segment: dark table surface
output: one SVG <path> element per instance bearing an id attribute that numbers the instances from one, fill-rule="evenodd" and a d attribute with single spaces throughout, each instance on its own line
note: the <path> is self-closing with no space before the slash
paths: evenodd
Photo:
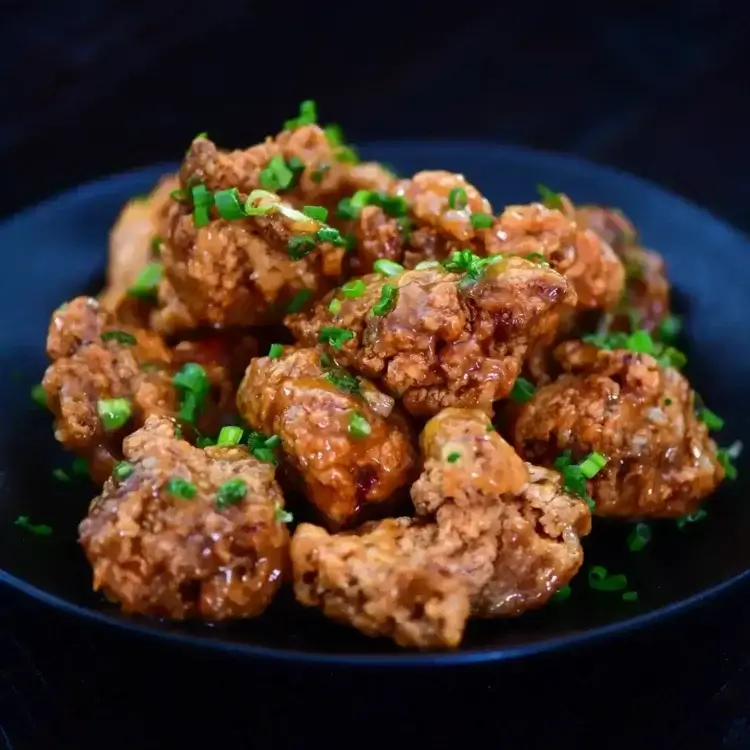
<path id="1" fill-rule="evenodd" d="M 309 39 L 330 39 L 331 22 L 324 11 L 331 3 L 290 5 L 304 22 L 284 31 L 289 85 L 228 97 L 225 72 L 248 64 L 242 3 L 216 5 L 208 15 L 203 5 L 164 0 L 146 11 L 112 0 L 100 3 L 9 3 L 0 76 L 6 95 L 0 121 L 0 156 L 11 179 L 0 183 L 0 215 L 75 183 L 141 164 L 173 158 L 193 133 L 207 128 L 221 141 L 236 144 L 254 141 L 291 113 L 298 99 L 316 95 L 329 120 L 343 121 L 353 139 L 447 137 L 483 138 L 572 152 L 632 171 L 666 185 L 742 227 L 750 230 L 746 185 L 750 162 L 746 123 L 750 9 L 741 0 L 594 4 L 575 15 L 564 4 L 538 3 L 512 14 L 501 3 L 467 14 L 425 14 L 418 2 L 399 2 L 401 22 L 387 26 L 384 43 L 382 25 L 360 24 L 356 38 L 338 37 L 336 67 L 327 67 L 335 55 L 310 55 Z M 590 649 L 519 663 L 428 673 L 284 668 L 175 649 L 70 620 L 45 607 L 0 589 L 0 748 L 159 747 L 297 745 L 300 741 L 366 747 L 402 741 L 441 746 L 477 738 L 505 747 L 538 747 L 560 742 L 616 750 L 637 745 L 670 749 L 750 748 L 750 598 L 745 587 L 689 615 Z M 258 57 L 269 56 L 280 42 L 270 33 L 251 40 Z M 265 22 L 260 9 L 250 23 Z"/>

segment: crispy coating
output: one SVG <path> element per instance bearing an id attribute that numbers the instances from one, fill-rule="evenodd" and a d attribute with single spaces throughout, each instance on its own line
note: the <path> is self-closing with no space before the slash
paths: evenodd
<path id="1" fill-rule="evenodd" d="M 354 334 L 340 349 L 325 348 L 343 364 L 376 381 L 390 394 L 401 399 L 406 410 L 416 416 L 430 416 L 449 406 L 479 407 L 489 412 L 494 401 L 509 394 L 529 348 L 555 335 L 560 310 L 575 302 L 575 295 L 565 278 L 551 269 L 515 257 L 492 262 L 476 280 L 438 267 L 409 271 L 388 279 L 376 273 L 362 278 L 367 287 L 360 297 L 342 299 L 338 313 L 329 309 L 332 294 L 317 304 L 311 312 L 287 316 L 285 323 L 302 345 L 315 346 L 326 327 L 338 327 Z M 395 303 L 384 315 L 372 313 L 387 284 L 397 288 Z"/>
<path id="2" fill-rule="evenodd" d="M 300 525 L 292 539 L 291 552 L 296 596 L 303 605 L 320 607 L 326 616 L 351 625 L 371 636 L 388 636 L 401 645 L 421 648 L 456 647 L 460 642 L 468 615 L 483 617 L 513 616 L 544 604 L 554 592 L 567 583 L 580 568 L 583 555 L 579 537 L 590 532 L 590 514 L 585 504 L 560 490 L 560 477 L 553 472 L 525 464 L 498 434 L 487 430 L 491 422 L 482 411 L 449 409 L 429 422 L 422 437 L 426 469 L 412 490 L 416 509 L 426 515 L 419 519 L 399 518 L 365 525 L 357 531 L 333 535 L 309 524 Z M 460 445 L 463 454 L 458 461 L 447 461 L 445 453 Z"/>
<path id="3" fill-rule="evenodd" d="M 176 175 L 165 175 L 148 196 L 132 199 L 124 206 L 110 232 L 106 287 L 99 296 L 100 301 L 107 309 L 115 309 L 126 293 L 136 280 L 140 272 L 153 259 L 155 242 L 166 235 L 168 213 L 172 203 L 170 194 L 180 186 Z"/>
<path id="4" fill-rule="evenodd" d="M 285 524 L 277 519 L 278 509 L 283 508 L 283 496 L 275 481 L 273 467 L 253 459 L 245 447 L 212 447 L 201 450 L 175 437 L 174 421 L 151 415 L 143 427 L 125 439 L 124 453 L 133 470 L 125 479 L 109 478 L 79 528 L 79 540 L 93 569 L 93 588 L 118 601 L 124 611 L 181 620 L 196 617 L 211 621 L 256 617 L 266 609 L 279 587 L 288 564 L 288 534 Z M 241 480 L 246 492 L 235 504 L 221 504 L 217 494 L 223 482 Z M 170 480 L 177 478 L 190 482 L 196 491 L 189 499 L 170 493 Z"/>
<path id="5" fill-rule="evenodd" d="M 342 390 L 327 379 L 319 350 L 286 347 L 279 358 L 262 357 L 252 361 L 237 394 L 237 407 L 244 420 L 256 431 L 279 436 L 288 463 L 299 476 L 307 496 L 331 528 L 349 525 L 362 514 L 366 515 L 387 502 L 411 480 L 415 458 L 406 421 L 393 406 L 393 401 L 362 380 L 356 382 L 357 394 Z M 363 435 L 353 432 L 352 418 L 364 417 L 369 434 Z"/>
<path id="6" fill-rule="evenodd" d="M 609 351 L 573 341 L 560 345 L 554 354 L 565 372 L 556 381 L 537 390 L 533 398 L 521 407 L 514 429 L 515 447 L 528 460 L 551 466 L 562 451 L 570 449 L 574 460 L 578 461 L 594 450 L 606 456 L 607 464 L 588 484 L 598 515 L 625 517 L 678 517 L 697 510 L 701 501 L 714 490 L 725 474 L 717 458 L 716 445 L 709 436 L 708 429 L 696 416 L 695 395 L 688 382 L 676 369 L 660 367 L 652 356 L 624 350 Z"/>
<path id="7" fill-rule="evenodd" d="M 550 209 L 539 203 L 508 206 L 496 221 L 491 231 L 487 235 L 487 252 L 491 254 L 541 255 L 560 273 L 570 280 L 576 290 L 579 310 L 608 309 L 617 305 L 621 298 L 625 287 L 625 272 L 622 264 L 611 247 L 595 232 L 576 223 L 572 205 L 566 200 L 564 210 Z"/>
<path id="8" fill-rule="evenodd" d="M 175 350 L 169 350 L 158 335 L 148 330 L 122 324 L 94 298 L 78 297 L 53 313 L 48 335 L 47 350 L 51 362 L 42 381 L 48 404 L 55 418 L 55 436 L 64 446 L 88 460 L 92 479 L 102 483 L 109 475 L 120 456 L 123 437 L 142 425 L 150 414 L 169 416 L 177 414 L 180 398 L 172 383 L 172 375 L 185 362 L 194 361 L 204 365 L 213 389 L 199 423 L 202 430 L 213 433 L 219 426 L 221 413 L 231 410 L 237 374 L 254 353 L 254 341 L 245 338 L 228 346 L 216 340 L 180 344 Z M 125 426 L 113 432 L 105 431 L 97 410 L 99 399 L 126 398 L 130 403 L 133 412 Z M 135 344 L 105 337 L 113 333 L 135 337 Z"/>

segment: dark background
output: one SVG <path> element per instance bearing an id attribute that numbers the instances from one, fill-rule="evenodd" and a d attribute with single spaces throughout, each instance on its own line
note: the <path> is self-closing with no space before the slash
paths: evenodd
<path id="1" fill-rule="evenodd" d="M 192 135 L 206 129 L 219 143 L 242 147 L 278 129 L 303 98 L 317 98 L 322 119 L 341 122 L 351 140 L 465 138 L 494 140 L 574 153 L 652 178 L 748 230 L 747 190 L 750 155 L 747 78 L 750 71 L 750 4 L 745 0 L 663 0 L 656 2 L 419 3 L 197 3 L 184 0 L 28 2 L 2 2 L 0 148 L 4 177 L 0 182 L 0 214 L 6 214 L 82 181 L 154 162 L 179 158 Z M 563 742 L 583 747 L 750 748 L 750 611 L 745 590 L 687 618 L 590 650 L 519 667 L 508 665 L 438 675 L 284 670 L 166 650 L 68 621 L 5 592 L 0 592 L 0 747 L 106 747 L 259 746 L 291 747 L 302 742 L 369 747 L 378 742 L 436 745 L 476 742 L 518 748 Z"/>

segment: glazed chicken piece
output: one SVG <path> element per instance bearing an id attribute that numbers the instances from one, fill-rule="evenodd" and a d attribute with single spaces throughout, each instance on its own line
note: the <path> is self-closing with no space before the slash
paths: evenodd
<path id="1" fill-rule="evenodd" d="M 529 348 L 554 336 L 561 310 L 575 304 L 575 294 L 564 277 L 550 269 L 519 258 L 481 260 L 465 251 L 453 267 L 468 269 L 463 272 L 448 272 L 436 262 L 434 267 L 400 273 L 390 278 L 376 273 L 348 283 L 361 286 L 356 292 L 336 291 L 317 304 L 311 312 L 287 316 L 285 323 L 302 345 L 312 346 L 322 341 L 326 351 L 344 365 L 369 378 L 376 380 L 386 392 L 401 399 L 405 410 L 416 416 L 432 416 L 447 406 L 478 407 L 489 412 L 494 401 L 509 394 Z"/>
<path id="2" fill-rule="evenodd" d="M 118 602 L 124 611 L 174 619 L 199 618 L 211 621 L 256 617 L 266 609 L 280 586 L 288 564 L 288 532 L 282 520 L 284 499 L 274 479 L 274 466 L 255 460 L 244 446 L 217 446 L 199 449 L 176 437 L 174 421 L 151 415 L 143 427 L 124 440 L 125 463 L 119 464 L 79 527 L 79 540 L 93 569 L 93 588 Z"/>
<path id="3" fill-rule="evenodd" d="M 583 561 L 579 537 L 590 532 L 590 514 L 585 503 L 562 492 L 559 475 L 524 463 L 494 430 L 483 411 L 448 409 L 429 421 L 421 437 L 426 468 L 411 492 L 419 517 L 392 519 L 366 525 L 356 531 L 332 535 L 313 525 L 300 524 L 292 540 L 291 551 L 296 597 L 303 605 L 320 607 L 326 616 L 351 625 L 370 636 L 390 636 L 398 645 L 422 648 L 445 648 L 459 645 L 468 616 L 489 617 L 512 616 L 542 605 L 575 575 Z"/>
<path id="4" fill-rule="evenodd" d="M 122 210 L 110 232 L 106 287 L 99 296 L 100 303 L 108 309 L 114 310 L 133 285 L 141 272 L 148 263 L 154 259 L 161 240 L 166 234 L 169 209 L 172 204 L 171 193 L 180 186 L 175 175 L 167 175 L 161 179 L 149 196 L 131 199 Z"/>
<path id="5" fill-rule="evenodd" d="M 64 446 L 88 461 L 92 479 L 100 484 L 108 477 L 120 456 L 123 437 L 143 424 L 148 414 L 175 416 L 182 407 L 182 397 L 172 382 L 173 375 L 188 361 L 205 367 L 205 409 L 198 409 L 198 426 L 202 431 L 213 432 L 220 426 L 221 414 L 231 411 L 237 374 L 254 353 L 254 342 L 246 339 L 226 343 L 213 340 L 181 344 L 174 350 L 169 350 L 159 336 L 150 331 L 122 324 L 94 298 L 78 297 L 54 312 L 48 333 L 47 350 L 51 362 L 42 381 L 48 404 L 55 418 L 55 436 Z"/>
<path id="6" fill-rule="evenodd" d="M 588 493 L 595 501 L 597 515 L 633 518 L 646 517 L 679 517 L 696 511 L 703 499 L 713 492 L 725 475 L 717 456 L 717 446 L 709 436 L 708 428 L 696 415 L 696 397 L 685 377 L 674 368 L 660 366 L 652 356 L 625 350 L 604 350 L 572 340 L 559 346 L 554 353 L 564 372 L 556 381 L 539 389 L 531 399 L 521 407 L 514 429 L 515 447 L 525 459 L 551 467 L 564 451 L 569 451 L 573 462 L 582 461 L 592 451 L 606 458 L 607 463 L 588 483 Z"/>
<path id="7" fill-rule="evenodd" d="M 610 326 L 611 330 L 628 330 L 633 327 L 628 313 L 637 317 L 637 327 L 652 332 L 656 331 L 661 323 L 670 315 L 670 286 L 667 276 L 665 263 L 661 255 L 640 245 L 637 231 L 630 220 L 618 210 L 595 206 L 580 206 L 576 212 L 576 221 L 596 233 L 611 246 L 620 258 L 626 270 L 626 288 L 620 305 L 627 313 L 617 315 Z"/>
<path id="8" fill-rule="evenodd" d="M 415 461 L 408 426 L 390 398 L 377 391 L 369 382 L 354 377 L 316 350 L 285 347 L 277 358 L 263 357 L 252 361 L 237 394 L 237 407 L 244 420 L 255 430 L 280 437 L 287 463 L 302 485 L 307 497 L 318 510 L 328 526 L 335 529 L 350 524 L 361 516 L 381 512 L 410 481 Z"/>

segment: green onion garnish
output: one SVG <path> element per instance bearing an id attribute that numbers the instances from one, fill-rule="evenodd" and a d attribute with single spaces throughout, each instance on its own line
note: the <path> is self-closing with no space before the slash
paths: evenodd
<path id="1" fill-rule="evenodd" d="M 681 530 L 687 526 L 704 520 L 708 514 L 704 509 L 700 509 L 694 513 L 683 516 L 676 521 L 677 528 Z"/>
<path id="2" fill-rule="evenodd" d="M 563 201 L 560 193 L 554 191 L 542 184 L 537 184 L 537 191 L 544 206 L 551 209 L 563 210 Z"/>
<path id="3" fill-rule="evenodd" d="M 120 461 L 114 468 L 113 472 L 113 476 L 116 480 L 121 481 L 127 478 L 132 474 L 134 470 L 134 466 L 130 463 L 126 461 Z"/>
<path id="4" fill-rule="evenodd" d="M 708 408 L 702 408 L 699 413 L 699 419 L 707 426 L 709 430 L 720 431 L 724 426 L 724 420 Z"/>
<path id="5" fill-rule="evenodd" d="M 344 145 L 344 137 L 342 129 L 338 124 L 329 124 L 323 128 L 324 134 L 330 145 L 334 147 Z"/>
<path id="6" fill-rule="evenodd" d="M 159 263 L 153 262 L 145 266 L 138 275 L 134 283 L 128 290 L 128 295 L 133 297 L 144 298 L 152 298 L 156 295 L 159 284 L 163 277 L 163 266 Z"/>
<path id="7" fill-rule="evenodd" d="M 371 311 L 373 316 L 386 316 L 395 306 L 398 294 L 398 288 L 394 285 L 385 283 L 382 288 L 380 297 L 376 303 L 373 306 Z"/>
<path id="8" fill-rule="evenodd" d="M 591 589 L 607 592 L 621 591 L 627 587 L 627 577 L 623 574 L 609 574 L 606 568 L 602 566 L 592 566 L 588 573 L 588 582 Z"/>
<path id="9" fill-rule="evenodd" d="M 103 429 L 108 432 L 115 431 L 123 427 L 131 417 L 132 409 L 130 402 L 124 398 L 114 398 L 112 399 L 100 399 L 97 403 L 97 412 L 101 421 Z"/>
<path id="10" fill-rule="evenodd" d="M 335 387 L 342 392 L 354 395 L 361 395 L 361 390 L 359 382 L 357 378 L 349 373 L 345 368 L 339 366 L 332 360 L 330 356 L 324 353 L 320 359 L 321 366 L 325 371 L 324 377 Z"/>
<path id="11" fill-rule="evenodd" d="M 472 213 L 470 217 L 470 223 L 474 229 L 485 229 L 491 227 L 495 221 L 491 215 L 484 213 L 478 212 L 476 213 Z"/>
<path id="12" fill-rule="evenodd" d="M 75 477 L 89 477 L 89 465 L 87 460 L 80 457 L 76 457 L 72 463 L 72 472 Z"/>
<path id="13" fill-rule="evenodd" d="M 14 523 L 18 526 L 31 533 L 41 536 L 47 536 L 51 535 L 53 530 L 51 526 L 44 524 L 35 524 L 31 523 L 29 517 L 23 515 L 17 517 Z"/>
<path id="14" fill-rule="evenodd" d="M 358 164 L 360 160 L 356 150 L 351 146 L 345 146 L 347 145 L 337 148 L 334 154 L 337 161 L 341 163 Z"/>
<path id="15" fill-rule="evenodd" d="M 46 393 L 42 385 L 43 384 L 37 384 L 32 387 L 31 392 L 31 397 L 34 402 L 38 405 L 44 408 L 48 408 Z"/>
<path id="16" fill-rule="evenodd" d="M 342 301 L 334 297 L 331 301 L 328 306 L 329 311 L 335 316 L 340 312 L 342 305 Z"/>
<path id="17" fill-rule="evenodd" d="M 231 189 L 219 190 L 214 195 L 214 199 L 217 210 L 222 218 L 228 220 L 234 220 L 243 218 L 246 216 L 243 204 L 240 199 L 238 188 L 229 188 Z"/>
<path id="18" fill-rule="evenodd" d="M 354 332 L 341 328 L 330 326 L 325 326 L 320 329 L 318 341 L 329 345 L 336 349 L 341 349 L 345 343 L 355 338 Z"/>
<path id="19" fill-rule="evenodd" d="M 622 594 L 622 600 L 628 602 L 634 602 L 638 601 L 638 591 L 627 591 Z"/>
<path id="20" fill-rule="evenodd" d="M 269 160 L 268 165 L 260 172 L 260 185 L 263 189 L 275 192 L 286 189 L 291 185 L 295 177 L 294 173 L 289 168 L 281 155 L 277 154 Z"/>
<path id="21" fill-rule="evenodd" d="M 247 486 L 244 480 L 237 478 L 222 483 L 217 490 L 216 501 L 217 508 L 223 509 L 229 506 L 239 504 L 245 496 L 247 491 Z"/>
<path id="22" fill-rule="evenodd" d="M 282 356 L 283 352 L 283 344 L 273 343 L 270 347 L 268 355 L 269 359 L 273 360 L 278 359 Z"/>
<path id="23" fill-rule="evenodd" d="M 188 362 L 172 377 L 172 382 L 181 394 L 181 403 L 178 418 L 193 425 L 197 418 L 202 412 L 205 406 L 206 399 L 210 390 L 210 382 L 204 367 L 194 362 Z"/>
<path id="24" fill-rule="evenodd" d="M 356 438 L 365 438 L 371 434 L 371 426 L 364 415 L 357 411 L 350 412 L 348 427 L 349 434 Z"/>
<path id="25" fill-rule="evenodd" d="M 300 260 L 306 256 L 315 249 L 315 240 L 311 235 L 304 234 L 292 236 L 288 241 L 287 245 L 289 256 L 294 260 Z"/>
<path id="26" fill-rule="evenodd" d="M 543 254 L 536 252 L 525 254 L 524 258 L 529 261 L 536 263 L 541 266 L 548 267 L 550 266 L 549 262 Z"/>
<path id="27" fill-rule="evenodd" d="M 296 313 L 304 308 L 311 298 L 312 292 L 306 288 L 296 293 L 287 307 L 287 313 Z"/>
<path id="28" fill-rule="evenodd" d="M 733 462 L 739 457 L 742 449 L 742 445 L 738 440 L 730 446 L 717 448 L 717 459 L 724 469 L 726 478 L 730 480 L 736 479 L 738 471 Z"/>
<path id="29" fill-rule="evenodd" d="M 137 342 L 136 338 L 132 334 L 119 330 L 114 330 L 110 331 L 107 331 L 101 334 L 101 339 L 103 342 L 114 341 L 127 345 L 135 345 Z"/>
<path id="30" fill-rule="evenodd" d="M 329 242 L 336 246 L 344 247 L 347 243 L 339 231 L 333 227 L 326 226 L 319 229 L 316 233 L 316 238 L 321 242 Z"/>
<path id="31" fill-rule="evenodd" d="M 494 262 L 501 260 L 503 256 L 497 255 L 481 258 L 468 249 L 462 249 L 464 250 L 454 251 L 442 264 L 445 269 L 451 272 L 465 274 L 462 283 L 470 283 L 478 281 L 483 274 L 487 266 Z"/>
<path id="32" fill-rule="evenodd" d="M 181 477 L 174 477 L 169 479 L 166 485 L 167 492 L 171 495 L 178 498 L 187 500 L 192 499 L 196 496 L 197 492 L 195 485 Z"/>
<path id="33" fill-rule="evenodd" d="M 61 482 L 66 482 L 70 481 L 70 477 L 64 469 L 60 468 L 56 468 L 52 470 L 52 475 L 55 480 Z"/>
<path id="34" fill-rule="evenodd" d="M 392 277 L 403 273 L 405 269 L 402 265 L 390 260 L 381 258 L 374 262 L 373 267 L 376 272 L 387 277 Z"/>
<path id="35" fill-rule="evenodd" d="M 518 403 L 524 403 L 529 401 L 534 396 L 536 389 L 535 385 L 527 379 L 522 377 L 518 377 L 515 382 L 510 394 L 510 399 Z"/>
<path id="36" fill-rule="evenodd" d="M 243 436 L 243 428 L 236 426 L 225 426 L 220 429 L 217 441 L 217 446 L 227 446 L 239 444 Z"/>
<path id="37" fill-rule="evenodd" d="M 665 342 L 672 343 L 677 339 L 682 329 L 682 321 L 677 315 L 669 315 L 662 320 L 657 329 L 657 335 L 659 339 Z"/>
<path id="38" fill-rule="evenodd" d="M 253 431 L 249 433 L 247 439 L 248 448 L 253 456 L 259 460 L 268 463 L 276 464 L 278 461 L 276 454 L 276 449 L 280 444 L 280 438 L 276 435 L 267 436 L 262 433 Z"/>
<path id="39" fill-rule="evenodd" d="M 341 288 L 341 292 L 345 298 L 355 299 L 361 296 L 366 291 L 366 285 L 364 281 L 360 279 L 354 279 L 345 283 Z"/>
<path id="40" fill-rule="evenodd" d="M 213 197 L 206 187 L 201 184 L 191 187 L 191 193 L 194 207 L 193 218 L 195 227 L 198 228 L 206 226 L 210 223 L 210 208 L 213 203 Z"/>
<path id="41" fill-rule="evenodd" d="M 468 200 L 467 194 L 465 188 L 455 188 L 450 191 L 448 199 L 449 207 L 452 209 L 460 210 L 466 207 Z"/>
<path id="42" fill-rule="evenodd" d="M 280 523 L 284 523 L 287 524 L 293 522 L 294 518 L 292 513 L 287 511 L 278 504 L 276 504 L 275 509 L 275 520 Z"/>
<path id="43" fill-rule="evenodd" d="M 627 546 L 631 552 L 636 552 L 640 551 L 651 541 L 652 535 L 651 528 L 645 523 L 637 523 L 634 527 L 627 539 Z"/>
<path id="44" fill-rule="evenodd" d="M 326 174 L 330 169 L 330 165 L 326 164 L 321 164 L 316 168 L 312 171 L 311 176 L 312 181 L 317 184 L 321 183 L 324 178 Z"/>
<path id="45" fill-rule="evenodd" d="M 303 100 L 300 104 L 298 117 L 285 121 L 284 126 L 284 130 L 293 130 L 304 125 L 315 124 L 317 121 L 317 108 L 315 100 Z"/>
<path id="46" fill-rule="evenodd" d="M 303 206 L 303 213 L 307 216 L 313 219 L 322 223 L 326 221 L 328 216 L 328 210 L 321 206 Z"/>
<path id="47" fill-rule="evenodd" d="M 570 586 L 566 584 L 555 592 L 552 596 L 551 599 L 559 602 L 567 600 L 571 596 L 572 590 Z"/>
<path id="48" fill-rule="evenodd" d="M 446 460 L 450 463 L 455 463 L 461 458 L 461 454 L 458 452 L 452 452 L 447 455 Z"/>
<path id="49" fill-rule="evenodd" d="M 594 478 L 606 464 L 607 460 L 603 455 L 597 452 L 593 452 L 579 464 L 579 467 L 584 476 L 588 479 Z"/>
<path id="50" fill-rule="evenodd" d="M 187 192 L 181 189 L 177 189 L 170 192 L 170 198 L 175 201 L 179 203 L 185 203 L 188 201 L 188 197 Z M 144 200 L 148 200 L 147 196 Z"/>

